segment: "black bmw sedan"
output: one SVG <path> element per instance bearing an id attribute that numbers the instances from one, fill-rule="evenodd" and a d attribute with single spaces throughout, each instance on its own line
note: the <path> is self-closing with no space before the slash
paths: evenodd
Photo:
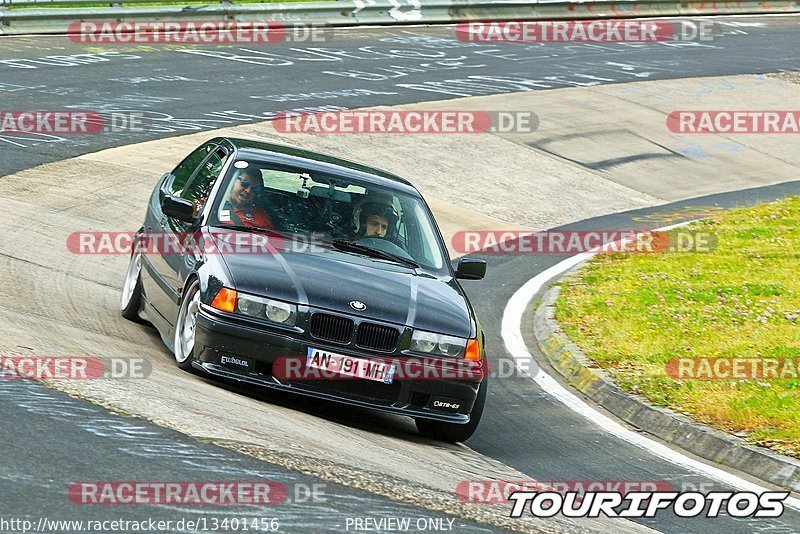
<path id="1" fill-rule="evenodd" d="M 488 375 L 482 331 L 471 306 L 457 279 L 482 279 L 486 272 L 486 262 L 462 257 L 454 271 L 443 238 L 423 197 L 408 181 L 384 171 L 334 157 L 285 146 L 231 138 L 216 138 L 200 146 L 160 179 L 150 199 L 144 224 L 137 233 L 122 294 L 121 311 L 124 318 L 153 324 L 184 370 L 413 417 L 421 434 L 451 442 L 467 440 L 476 429 L 484 407 Z"/>

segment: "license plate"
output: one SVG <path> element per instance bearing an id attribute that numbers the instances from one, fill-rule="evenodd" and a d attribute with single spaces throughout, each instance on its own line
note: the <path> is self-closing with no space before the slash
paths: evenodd
<path id="1" fill-rule="evenodd" d="M 306 367 L 320 370 L 330 373 L 376 381 L 391 385 L 395 372 L 395 366 L 381 361 L 343 355 L 309 347 L 307 354 Z"/>

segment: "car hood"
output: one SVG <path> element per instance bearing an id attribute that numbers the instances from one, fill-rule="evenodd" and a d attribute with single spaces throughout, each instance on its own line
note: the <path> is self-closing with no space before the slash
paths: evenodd
<path id="1" fill-rule="evenodd" d="M 417 274 L 413 270 L 386 262 L 326 249 L 321 252 L 309 252 L 221 254 L 231 273 L 236 290 L 356 316 L 410 326 L 414 328 L 463 337 L 469 337 L 471 330 L 471 315 L 467 300 L 460 287 L 452 278 L 440 279 L 426 273 Z M 367 306 L 363 311 L 357 311 L 349 304 L 354 301 L 359 301 Z"/>

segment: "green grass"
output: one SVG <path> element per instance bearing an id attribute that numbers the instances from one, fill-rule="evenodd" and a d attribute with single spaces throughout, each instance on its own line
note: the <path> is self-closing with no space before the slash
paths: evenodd
<path id="1" fill-rule="evenodd" d="M 800 457 L 800 380 L 677 380 L 666 375 L 665 364 L 674 357 L 800 357 L 800 197 L 749 208 L 733 210 L 692 226 L 694 230 L 714 232 L 719 239 L 717 249 L 710 253 L 634 254 L 597 255 L 588 265 L 562 284 L 562 293 L 556 304 L 556 316 L 570 337 L 577 342 L 592 359 L 605 368 L 624 390 L 642 395 L 658 406 L 667 406 L 720 429 L 744 434 L 750 443 L 767 446 L 785 454 Z"/>

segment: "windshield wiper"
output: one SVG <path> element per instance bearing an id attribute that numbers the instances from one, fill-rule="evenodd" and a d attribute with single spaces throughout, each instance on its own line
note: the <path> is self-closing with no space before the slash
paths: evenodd
<path id="1" fill-rule="evenodd" d="M 336 249 L 348 252 L 353 252 L 376 258 L 382 259 L 405 265 L 416 269 L 420 267 L 420 265 L 414 261 L 391 253 L 343 240 L 333 240 L 331 243 Z"/>
<path id="2" fill-rule="evenodd" d="M 268 233 L 277 235 L 277 236 L 289 238 L 293 237 L 292 234 L 276 230 L 269 228 L 259 227 L 237 226 L 233 226 L 213 225 L 210 227 L 220 229 L 242 231 L 252 233 Z"/>

